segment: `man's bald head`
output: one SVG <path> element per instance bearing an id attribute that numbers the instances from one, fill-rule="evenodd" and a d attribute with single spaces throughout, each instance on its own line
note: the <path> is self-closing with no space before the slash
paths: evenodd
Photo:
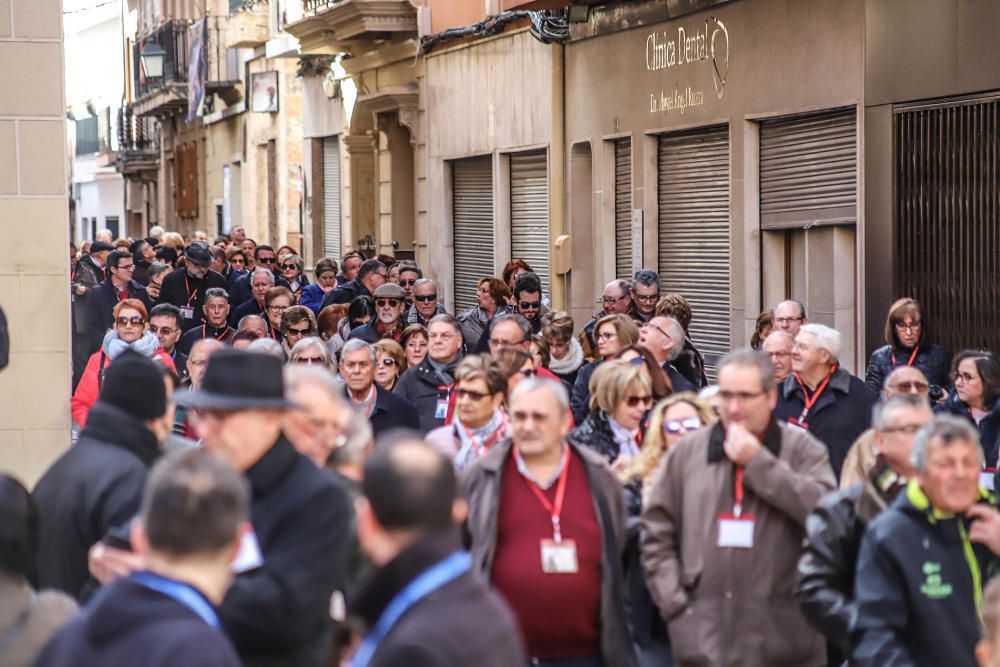
<path id="1" fill-rule="evenodd" d="M 929 393 L 929 384 L 925 375 L 918 368 L 911 366 L 900 366 L 893 370 L 885 379 L 883 393 L 887 399 L 894 396 L 913 395 L 927 398 Z"/>

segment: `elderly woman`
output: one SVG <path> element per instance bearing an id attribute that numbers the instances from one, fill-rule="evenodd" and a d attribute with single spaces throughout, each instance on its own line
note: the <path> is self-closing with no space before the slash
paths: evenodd
<path id="1" fill-rule="evenodd" d="M 456 469 L 461 472 L 490 451 L 492 446 L 509 435 L 508 421 L 502 408 L 508 381 L 501 369 L 498 361 L 487 355 L 471 355 L 460 362 L 455 371 L 455 389 L 456 401 L 454 417 L 451 423 L 430 431 L 425 438 L 427 442 L 453 460 Z"/>
<path id="2" fill-rule="evenodd" d="M 289 363 L 296 364 L 315 365 L 334 373 L 336 372 L 336 365 L 334 357 L 330 353 L 328 347 L 323 340 L 315 336 L 311 336 L 299 340 L 291 349 L 288 359 Z"/>
<path id="3" fill-rule="evenodd" d="M 285 257 L 279 266 L 283 276 L 288 282 L 296 303 L 299 303 L 303 289 L 310 283 L 304 273 L 304 261 L 298 254 L 292 254 Z"/>
<path id="4" fill-rule="evenodd" d="M 114 324 L 104 337 L 101 348 L 90 357 L 71 400 L 71 413 L 74 420 L 81 428 L 85 426 L 88 412 L 98 398 L 105 368 L 122 353 L 130 349 L 158 362 L 176 374 L 176 370 L 172 358 L 161 348 L 157 335 L 148 330 L 148 315 L 144 304 L 136 299 L 126 299 L 119 302 L 113 310 Z"/>
<path id="5" fill-rule="evenodd" d="M 391 339 L 381 339 L 372 345 L 376 355 L 375 374 L 375 382 L 388 391 L 392 391 L 403 369 L 404 361 L 404 352 L 399 343 Z"/>
<path id="6" fill-rule="evenodd" d="M 282 339 L 281 328 L 281 320 L 285 311 L 293 305 L 293 296 L 290 290 L 283 286 L 271 287 L 266 293 L 264 300 L 264 311 L 266 315 L 269 335 L 276 340 L 280 341 Z"/>
<path id="7" fill-rule="evenodd" d="M 502 281 L 496 278 L 481 278 L 477 285 L 477 305 L 470 308 L 457 315 L 461 326 L 466 347 L 470 351 L 476 350 L 484 331 L 488 329 L 491 320 L 497 315 L 512 312 L 506 304 L 511 292 L 507 285 Z"/>
<path id="8" fill-rule="evenodd" d="M 328 258 L 322 258 L 316 265 L 314 269 L 315 283 L 307 284 L 302 290 L 299 304 L 310 308 L 313 312 L 318 314 L 322 307 L 322 302 L 326 293 L 337 287 L 337 279 L 338 267 L 335 260 Z"/>
<path id="9" fill-rule="evenodd" d="M 953 363 L 954 375 L 954 390 L 945 403 L 935 406 L 935 411 L 941 413 L 950 413 L 965 418 L 977 427 L 986 467 L 991 468 L 997 467 L 1000 444 L 1000 360 L 991 352 L 986 351 L 964 350 L 955 356 Z"/>
<path id="10" fill-rule="evenodd" d="M 567 312 L 554 310 L 544 314 L 541 319 L 541 335 L 549 344 L 550 358 L 548 369 L 552 372 L 571 388 L 584 361 L 583 349 L 573 335 L 574 323 L 572 318 Z"/>
<path id="11" fill-rule="evenodd" d="M 290 354 L 291 348 L 303 338 L 317 336 L 318 332 L 316 319 L 311 310 L 301 305 L 288 307 L 282 314 L 280 322 L 280 330 L 282 337 L 282 343 L 286 354 Z"/>
<path id="12" fill-rule="evenodd" d="M 408 326 L 403 330 L 400 342 L 405 354 L 404 369 L 413 368 L 419 366 L 426 356 L 429 344 L 429 335 L 427 329 L 423 326 L 419 324 L 413 324 Z"/>
<path id="13" fill-rule="evenodd" d="M 884 387 L 885 378 L 898 366 L 913 366 L 922 371 L 931 387 L 931 401 L 935 402 L 944 399 L 951 384 L 949 376 L 950 354 L 945 348 L 932 343 L 929 323 L 922 313 L 919 303 L 912 298 L 902 298 L 893 303 L 888 312 L 884 330 L 884 338 L 887 344 L 875 350 L 871 356 L 864 381 L 875 393 L 880 393 Z"/>
<path id="14" fill-rule="evenodd" d="M 639 455 L 644 415 L 653 403 L 650 376 L 639 366 L 625 361 L 617 360 L 607 362 L 596 369 L 591 380 L 590 413 L 584 421 L 569 434 L 569 439 L 575 444 L 588 447 L 603 456 L 610 463 L 619 467 Z"/>
<path id="15" fill-rule="evenodd" d="M 639 336 L 639 329 L 636 323 L 631 317 L 621 314 L 613 314 L 605 316 L 598 320 L 594 328 L 594 336 L 597 347 L 598 358 L 580 368 L 570 394 L 570 400 L 575 422 L 581 425 L 588 413 L 590 393 L 589 383 L 595 369 L 603 362 L 614 357 L 621 349 L 637 344 Z"/>

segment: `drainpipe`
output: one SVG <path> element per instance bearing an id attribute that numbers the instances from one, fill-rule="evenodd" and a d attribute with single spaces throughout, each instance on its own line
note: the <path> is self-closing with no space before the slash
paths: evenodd
<path id="1" fill-rule="evenodd" d="M 562 43 L 551 44 L 552 75 L 551 84 L 551 95 L 552 121 L 549 162 L 550 167 L 549 190 L 550 232 L 550 259 L 554 256 L 554 249 L 555 240 L 566 233 L 566 185 L 565 174 L 566 170 L 565 147 L 565 48 Z M 551 303 L 555 309 L 568 310 L 567 293 L 567 273 L 557 274 L 555 270 L 555 262 L 550 261 Z"/>

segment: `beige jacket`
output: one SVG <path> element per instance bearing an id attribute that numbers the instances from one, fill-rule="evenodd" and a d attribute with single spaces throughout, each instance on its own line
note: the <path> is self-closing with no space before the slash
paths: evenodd
<path id="1" fill-rule="evenodd" d="M 719 515 L 733 512 L 735 467 L 723 454 L 724 431 L 721 423 L 686 436 L 669 450 L 662 465 L 662 471 L 642 515 L 642 562 L 652 598 L 668 623 L 674 657 L 678 666 L 775 667 L 781 665 L 814 667 L 825 664 L 824 640 L 806 623 L 793 592 L 797 563 L 802 551 L 805 519 L 822 495 L 836 487 L 826 448 L 810 434 L 773 421 L 764 437 L 764 446 L 745 469 L 743 514 L 755 517 L 753 548 L 719 548 Z"/>
<path id="2" fill-rule="evenodd" d="M 48 640 L 77 610 L 77 603 L 65 594 L 53 591 L 34 593 L 26 582 L 0 575 L 0 636 L 3 640 L 0 650 L 0 664 L 4 667 L 29 667 Z"/>
<path id="3" fill-rule="evenodd" d="M 839 487 L 844 489 L 867 480 L 870 473 L 876 462 L 877 455 L 874 437 L 875 433 L 874 429 L 869 429 L 860 435 L 848 451 L 842 470 Z"/>

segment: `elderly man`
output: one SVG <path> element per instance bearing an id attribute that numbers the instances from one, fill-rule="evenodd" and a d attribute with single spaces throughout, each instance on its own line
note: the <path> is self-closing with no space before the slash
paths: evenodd
<path id="1" fill-rule="evenodd" d="M 781 384 L 775 416 L 811 433 L 827 446 L 834 471 L 838 478 L 850 446 L 870 426 L 871 410 L 878 397 L 861 380 L 840 367 L 837 362 L 841 347 L 841 337 L 837 331 L 821 324 L 807 324 L 802 326 L 795 338 L 792 358 L 793 374 Z"/>
<path id="2" fill-rule="evenodd" d="M 179 309 L 174 304 L 157 304 L 149 313 L 148 330 L 157 336 L 160 346 L 166 354 L 170 356 L 173 361 L 178 376 L 182 379 L 187 376 L 187 354 L 179 349 L 179 341 L 181 337 L 183 319 Z"/>
<path id="3" fill-rule="evenodd" d="M 438 302 L 438 295 L 436 285 L 433 280 L 426 278 L 421 278 L 416 280 L 412 288 L 413 304 L 406 313 L 404 318 L 405 326 L 419 324 L 426 327 L 435 315 L 447 313 L 444 306 Z M 402 286 L 404 277 L 401 269 L 400 285 Z M 413 274 L 407 274 L 408 277 Z"/>
<path id="4" fill-rule="evenodd" d="M 694 385 L 677 370 L 671 362 L 681 354 L 684 348 L 684 331 L 682 326 L 675 318 L 663 316 L 655 316 L 643 325 L 640 330 L 639 344 L 647 348 L 666 373 L 671 382 L 674 392 L 689 391 L 697 391 Z"/>
<path id="5" fill-rule="evenodd" d="M 585 358 L 589 361 L 593 361 L 597 356 L 597 347 L 594 338 L 594 328 L 598 320 L 607 315 L 616 314 L 624 314 L 634 318 L 634 308 L 630 283 L 625 280 L 617 279 L 608 283 L 603 290 L 602 297 L 598 301 L 603 307 L 584 327 L 578 336 L 578 340 L 584 352 Z"/>
<path id="6" fill-rule="evenodd" d="M 189 330 L 183 334 L 179 343 L 180 350 L 186 354 L 197 340 L 212 338 L 227 344 L 231 342 L 236 333 L 235 329 L 229 325 L 228 320 L 231 309 L 226 290 L 219 288 L 210 288 L 205 292 L 204 321 L 201 326 Z"/>
<path id="7" fill-rule="evenodd" d="M 91 353 L 100 349 L 104 336 L 114 323 L 113 310 L 120 301 L 130 298 L 139 300 L 149 310 L 153 306 L 144 287 L 132 278 L 135 265 L 131 254 L 123 250 L 116 250 L 108 255 L 106 267 L 108 277 L 106 281 L 92 288 L 86 306 L 86 321 L 89 349 Z"/>
<path id="8" fill-rule="evenodd" d="M 219 610 L 222 625 L 246 665 L 310 666 L 327 663 L 330 647 L 329 603 L 332 592 L 343 588 L 348 570 L 353 512 L 345 490 L 292 446 L 282 432 L 285 412 L 291 406 L 284 396 L 281 359 L 269 355 L 224 348 L 211 356 L 199 390 L 178 394 L 178 403 L 198 410 L 198 430 L 204 448 L 226 460 L 243 473 L 251 489 L 250 532 L 244 536 L 244 555 L 235 567 L 237 575 Z"/>
<path id="9" fill-rule="evenodd" d="M 566 440 L 572 421 L 565 387 L 557 381 L 533 377 L 518 384 L 509 400 L 513 439 L 499 442 L 467 471 L 461 487 L 469 505 L 467 532 L 475 566 L 510 605 L 520 626 L 532 665 L 597 665 L 629 667 L 637 664 L 626 616 L 622 562 L 625 539 L 625 511 L 621 486 L 599 456 Z"/>
<path id="10" fill-rule="evenodd" d="M 238 324 L 237 333 L 246 332 L 252 332 L 258 338 L 268 337 L 270 334 L 267 321 L 263 315 L 250 314 L 245 316 L 240 319 Z"/>
<path id="11" fill-rule="evenodd" d="M 325 294 L 321 305 L 321 309 L 333 304 L 348 304 L 355 298 L 359 296 L 372 296 L 379 287 L 387 282 L 388 270 L 384 264 L 376 259 L 368 259 L 361 264 L 355 278 L 346 283 L 341 285 Z"/>
<path id="12" fill-rule="evenodd" d="M 1000 521 L 991 495 L 977 485 L 983 461 L 976 428 L 963 419 L 941 414 L 919 431 L 913 444 L 912 463 L 916 473 L 890 507 L 871 522 L 861 544 L 855 581 L 856 612 L 851 632 L 854 662 L 862 667 L 894 665 L 975 667 L 974 650 L 980 638 L 980 607 L 984 582 L 997 563 L 993 552 Z"/>
<path id="13" fill-rule="evenodd" d="M 656 272 L 650 269 L 641 268 L 635 272 L 631 285 L 631 295 L 634 307 L 632 315 L 640 322 L 646 322 L 654 316 L 660 293 L 660 277 Z"/>
<path id="14" fill-rule="evenodd" d="M 787 300 L 780 303 L 774 308 L 773 321 L 776 330 L 784 331 L 795 337 L 798 333 L 802 325 L 808 322 L 804 305 L 800 302 L 792 300 Z"/>
<path id="15" fill-rule="evenodd" d="M 406 370 L 397 382 L 394 393 L 408 401 L 416 409 L 419 419 L 419 429 L 422 435 L 443 424 L 450 415 L 452 405 L 450 401 L 455 369 L 462 356 L 463 338 L 460 323 L 453 315 L 444 314 L 435 316 L 430 322 L 428 353 L 420 365 Z"/>
<path id="16" fill-rule="evenodd" d="M 934 417 L 926 397 L 908 395 L 891 397 L 876 406 L 874 412 L 874 440 L 879 454 L 868 474 L 857 483 L 824 497 L 806 521 L 808 541 L 806 550 L 799 562 L 799 581 L 796 588 L 803 613 L 811 624 L 827 638 L 830 648 L 829 663 L 839 665 L 850 653 L 849 629 L 854 609 L 854 576 L 862 537 L 869 522 L 892 503 L 915 473 L 911 463 L 914 434 Z"/>
<path id="17" fill-rule="evenodd" d="M 296 450 L 307 457 L 320 469 L 326 468 L 334 451 L 343 446 L 352 412 L 343 397 L 343 386 L 329 371 L 300 364 L 288 364 L 285 369 L 285 380 L 287 396 L 296 407 L 286 412 L 283 430 Z"/>
<path id="18" fill-rule="evenodd" d="M 265 269 L 271 273 L 275 286 L 291 287 L 289 283 L 277 265 L 276 253 L 273 247 L 266 245 L 254 246 L 245 253 L 249 259 L 251 252 L 254 260 L 248 263 L 248 275 L 238 277 L 234 280 L 229 288 L 230 302 L 235 305 L 243 304 L 252 298 L 252 284 L 251 275 L 256 268 Z M 246 241 L 252 244 L 252 239 Z"/>
<path id="19" fill-rule="evenodd" d="M 175 270 L 164 277 L 160 294 L 160 303 L 171 303 L 180 308 L 184 319 L 184 330 L 186 331 L 200 325 L 204 320 L 204 308 L 207 290 L 213 288 L 227 289 L 228 284 L 225 278 L 209 268 L 213 259 L 206 243 L 194 242 L 185 249 L 185 266 Z"/>
<path id="20" fill-rule="evenodd" d="M 183 380 L 184 384 L 193 389 L 199 389 L 210 355 L 216 351 L 225 347 L 223 343 L 212 338 L 198 340 L 194 343 L 187 359 L 187 375 Z M 173 433 L 194 442 L 198 438 L 191 412 L 187 407 L 179 406 L 176 410 Z"/>
<path id="21" fill-rule="evenodd" d="M 264 316 L 266 312 L 265 301 L 267 292 L 275 286 L 275 280 L 273 272 L 269 269 L 263 268 L 256 268 L 248 275 L 249 283 L 251 287 L 251 297 L 230 312 L 230 324 L 237 324 L 248 315 L 259 315 Z"/>
<path id="22" fill-rule="evenodd" d="M 360 339 L 350 339 L 340 351 L 339 372 L 345 383 L 345 392 L 352 405 L 370 420 L 375 438 L 394 429 L 408 429 L 416 432 L 420 427 L 420 420 L 414 406 L 404 398 L 388 391 L 375 382 L 375 373 L 376 353 L 370 344 Z"/>
<path id="23" fill-rule="evenodd" d="M 810 435 L 773 419 L 777 395 L 771 365 L 762 354 L 742 349 L 723 358 L 718 370 L 721 422 L 687 435 L 669 449 L 657 482 L 649 493 L 642 517 L 642 561 L 651 596 L 668 623 L 673 655 L 678 666 L 737 664 L 746 667 L 777 665 L 819 665 L 824 663 L 823 639 L 809 628 L 791 596 L 807 516 L 824 494 L 835 486 L 825 447 Z"/>
<path id="24" fill-rule="evenodd" d="M 762 351 L 770 360 L 774 369 L 774 382 L 780 385 L 792 372 L 792 354 L 795 340 L 793 336 L 785 331 L 777 330 L 771 332 L 764 341 Z"/>
<path id="25" fill-rule="evenodd" d="M 402 317 L 406 307 L 404 290 L 397 284 L 391 283 L 386 283 L 376 288 L 374 292 L 374 299 L 376 316 L 366 324 L 352 330 L 349 339 L 358 339 L 370 343 L 374 343 L 381 339 L 389 338 L 399 343 L 404 326 Z"/>

